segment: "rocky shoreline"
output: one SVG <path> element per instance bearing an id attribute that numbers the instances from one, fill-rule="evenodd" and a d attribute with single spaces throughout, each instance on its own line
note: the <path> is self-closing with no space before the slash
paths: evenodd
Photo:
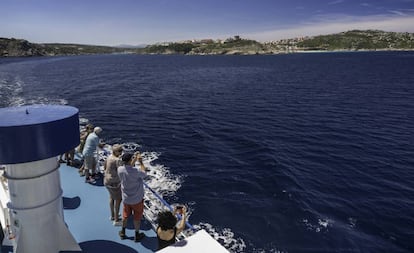
<path id="1" fill-rule="evenodd" d="M 164 43 L 160 43 L 147 46 L 143 48 L 119 47 L 100 46 L 90 45 L 46 43 L 44 44 L 30 43 L 28 40 L 0 38 L 0 57 L 54 56 L 63 55 L 111 54 L 174 54 L 197 55 L 261 55 L 295 53 L 335 52 L 372 51 L 410 51 L 414 50 L 414 33 L 400 33 L 371 30 L 363 31 L 355 30 L 336 34 L 308 37 L 304 37 L 261 43 L 253 40 L 243 39 L 237 36 L 223 40 L 214 40 L 210 39 L 197 41 L 191 41 Z"/>

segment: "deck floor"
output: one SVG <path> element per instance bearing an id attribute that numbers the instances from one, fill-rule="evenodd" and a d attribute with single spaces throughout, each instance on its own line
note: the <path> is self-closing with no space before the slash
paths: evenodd
<path id="1" fill-rule="evenodd" d="M 156 236 L 151 224 L 143 218 L 140 230 L 146 237 L 139 242 L 134 242 L 134 229 L 132 219 L 129 220 L 126 232 L 127 238 L 122 241 L 118 235 L 120 227 L 115 227 L 110 219 L 109 202 L 109 193 L 103 185 L 102 178 L 98 179 L 96 184 L 85 183 L 85 177 L 80 177 L 77 168 L 61 164 L 59 169 L 63 194 L 64 220 L 75 239 L 84 253 L 144 253 L 156 251 L 158 244 Z M 13 252 L 13 247 L 4 245 L 0 250 L 1 253 L 9 253 Z M 61 253 L 68 253 L 69 251 L 61 251 Z M 122 203 L 121 208 L 120 212 L 122 212 Z M 69 252 L 74 253 L 74 251 Z"/>
<path id="2" fill-rule="evenodd" d="M 98 179 L 96 184 L 85 183 L 85 177 L 80 177 L 77 168 L 71 167 L 62 162 L 59 169 L 63 194 L 64 220 L 73 236 L 80 246 L 82 253 L 140 253 L 155 252 L 158 246 L 156 235 L 150 223 L 143 218 L 140 230 L 146 237 L 139 242 L 134 242 L 134 229 L 132 219 L 129 220 L 126 232 L 127 238 L 123 240 L 117 235 L 121 227 L 115 227 L 110 219 L 109 202 L 109 193 L 103 185 L 103 178 Z M 0 253 L 13 253 L 13 246 L 3 245 L 0 249 Z M 68 253 L 65 250 L 60 253 Z M 122 203 L 121 208 L 120 212 L 122 212 Z M 74 253 L 74 251 L 69 252 Z"/>
<path id="3" fill-rule="evenodd" d="M 98 179 L 96 184 L 85 183 L 85 178 L 79 176 L 78 169 L 61 164 L 59 170 L 63 192 L 64 220 L 70 231 L 79 245 L 83 253 L 140 253 L 155 252 L 158 246 L 157 238 L 151 224 L 144 218 L 141 222 L 140 232 L 145 233 L 145 238 L 138 243 L 134 242 L 134 229 L 132 219 L 129 220 L 126 233 L 128 238 L 122 241 L 118 235 L 120 228 L 113 226 L 112 222 L 109 218 L 110 214 L 109 207 L 109 195 L 103 184 L 102 178 Z M 182 240 L 174 245 L 163 249 L 162 252 L 198 252 L 202 253 L 217 252 L 229 252 L 203 230 L 194 233 L 194 235 Z M 14 249 L 10 246 L 2 246 L 0 253 L 12 253 Z M 74 253 L 74 251 L 61 251 L 61 253 Z"/>
<path id="4" fill-rule="evenodd" d="M 63 192 L 64 216 L 65 221 L 69 229 L 79 244 L 83 252 L 92 253 L 115 253 L 119 252 L 126 253 L 137 253 L 154 252 L 157 248 L 157 239 L 150 223 L 143 218 L 140 231 L 145 233 L 146 237 L 140 242 L 134 242 L 134 230 L 132 220 L 128 221 L 127 232 L 127 239 L 121 240 L 118 235 L 119 227 L 115 227 L 110 220 L 109 201 L 109 195 L 100 178 L 95 185 L 84 183 L 85 177 L 80 177 L 76 168 L 70 167 L 62 164 L 60 168 L 61 181 Z M 122 203 L 121 205 L 121 213 L 122 211 Z"/>

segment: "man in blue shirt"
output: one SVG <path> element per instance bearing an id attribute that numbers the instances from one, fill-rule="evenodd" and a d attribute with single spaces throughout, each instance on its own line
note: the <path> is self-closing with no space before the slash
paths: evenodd
<path id="1" fill-rule="evenodd" d="M 144 205 L 144 186 L 143 180 L 146 176 L 146 172 L 141 156 L 139 152 L 135 152 L 134 154 L 126 153 L 122 156 L 122 160 L 125 165 L 118 167 L 118 175 L 121 181 L 121 187 L 123 203 L 122 230 L 118 232 L 121 239 L 126 239 L 125 230 L 127 224 L 127 220 L 129 216 L 133 214 L 134 225 L 135 231 L 135 242 L 139 241 L 144 237 L 144 233 L 139 233 L 140 223 L 141 219 L 143 215 Z M 140 169 L 133 167 L 138 160 L 140 164 Z"/>
<path id="2" fill-rule="evenodd" d="M 97 163 L 96 162 L 95 153 L 98 147 L 102 148 L 104 144 L 100 142 L 99 134 L 102 132 L 102 128 L 98 127 L 95 127 L 93 133 L 89 134 L 85 142 L 84 149 L 83 147 L 82 155 L 84 156 L 85 174 L 85 182 L 88 183 L 95 183 L 95 179 L 93 177 L 95 176 L 96 172 L 96 167 Z"/>

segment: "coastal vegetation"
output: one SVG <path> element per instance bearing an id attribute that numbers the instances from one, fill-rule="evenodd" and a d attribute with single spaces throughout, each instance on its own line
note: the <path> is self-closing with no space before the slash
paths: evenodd
<path id="1" fill-rule="evenodd" d="M 6 57 L 9 56 L 21 57 L 28 56 L 44 56 L 67 55 L 97 54 L 119 53 L 124 51 L 124 49 L 114 47 L 104 46 L 87 45 L 71 44 L 49 43 L 40 44 L 36 43 L 31 43 L 26 40 L 13 38 L 11 39 L 4 38 L 0 38 L 0 56 Z"/>
<path id="2" fill-rule="evenodd" d="M 261 43 L 254 40 L 246 39 L 236 36 L 223 40 L 203 39 L 205 40 L 191 40 L 180 42 L 169 42 L 159 43 L 142 47 L 116 47 L 89 45 L 50 43 L 31 43 L 23 39 L 14 39 L 0 38 L 0 57 L 23 56 L 44 56 L 67 55 L 104 54 L 119 54 L 123 53 L 134 54 L 176 54 L 199 55 L 219 55 L 228 54 L 232 55 L 271 54 L 318 51 L 344 51 L 379 50 L 414 50 L 414 33 L 407 33 L 387 32 L 376 30 L 354 30 L 335 34 L 314 36 L 310 37 L 302 37 L 286 39 Z"/>
<path id="3" fill-rule="evenodd" d="M 387 49 L 391 50 L 400 49 L 414 49 L 414 33 L 404 33 L 386 32 L 375 30 L 362 31 L 358 30 L 354 30 L 352 31 L 344 32 L 337 34 L 319 36 L 303 39 L 295 44 L 296 48 L 303 50 L 322 50 L 326 51 L 341 50 L 382 50 Z"/>

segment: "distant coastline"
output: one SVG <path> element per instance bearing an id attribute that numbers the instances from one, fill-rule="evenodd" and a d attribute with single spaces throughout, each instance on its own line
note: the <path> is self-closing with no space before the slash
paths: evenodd
<path id="1" fill-rule="evenodd" d="M 310 37 L 301 37 L 261 43 L 254 40 L 244 39 L 237 36 L 223 40 L 215 40 L 211 39 L 199 40 L 190 40 L 179 42 L 169 42 L 159 43 L 138 48 L 139 47 L 124 46 L 118 47 L 72 44 L 44 43 L 43 44 L 33 43 L 23 39 L 5 38 L 0 38 L 0 57 L 19 57 L 42 56 L 84 55 L 95 54 L 174 54 L 197 55 L 261 55 L 295 53 L 345 52 L 364 51 L 410 51 L 414 50 L 414 33 L 406 33 L 388 32 L 376 30 L 354 30 L 335 34 L 314 36 Z"/>

